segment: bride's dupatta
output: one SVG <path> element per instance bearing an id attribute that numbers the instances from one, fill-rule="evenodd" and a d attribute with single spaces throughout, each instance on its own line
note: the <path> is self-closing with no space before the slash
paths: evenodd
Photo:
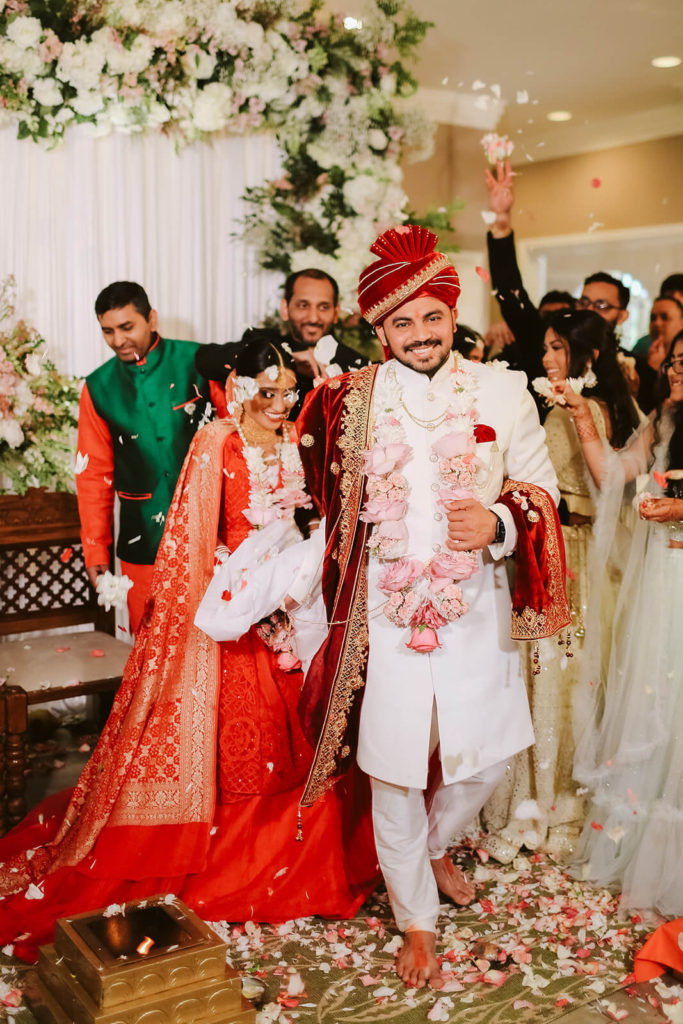
<path id="1" fill-rule="evenodd" d="M 84 863 L 92 877 L 132 879 L 197 872 L 204 866 L 216 801 L 216 741 L 220 658 L 219 645 L 193 625 L 196 609 L 212 576 L 220 509 L 224 443 L 233 428 L 226 420 L 212 422 L 196 434 L 181 471 L 154 568 L 151 597 L 109 717 L 99 741 L 76 786 L 56 837 L 44 846 L 4 862 L 0 893 L 14 892 L 61 867 Z"/>

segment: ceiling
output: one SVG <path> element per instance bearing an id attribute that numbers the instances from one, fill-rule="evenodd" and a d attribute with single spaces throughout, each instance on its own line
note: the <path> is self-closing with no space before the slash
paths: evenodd
<path id="1" fill-rule="evenodd" d="M 649 62 L 654 57 L 673 54 L 683 58 L 683 0 L 412 0 L 416 13 L 435 24 L 420 49 L 420 56 L 414 72 L 420 84 L 422 106 L 438 121 L 507 133 L 516 145 L 516 159 L 545 159 L 683 133 L 683 65 L 672 69 L 654 69 Z M 327 0 L 332 9 L 362 18 L 362 0 Z M 572 119 L 561 124 L 547 121 L 546 113 L 559 109 L 571 111 Z M 528 103 L 518 103 L 518 94 L 528 93 Z"/>

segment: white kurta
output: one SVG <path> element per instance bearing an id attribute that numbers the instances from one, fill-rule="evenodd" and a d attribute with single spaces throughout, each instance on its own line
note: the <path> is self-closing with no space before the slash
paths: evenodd
<path id="1" fill-rule="evenodd" d="M 405 645 L 411 632 L 390 623 L 381 611 L 386 599 L 376 584 L 384 563 L 371 556 L 368 577 L 369 660 L 360 721 L 358 764 L 368 775 L 400 786 L 425 788 L 427 779 L 432 708 L 436 704 L 444 784 L 465 779 L 533 743 L 533 731 L 516 643 L 510 640 L 511 600 L 503 558 L 513 550 L 517 535 L 511 515 L 504 506 L 489 504 L 506 523 L 506 542 L 479 553 L 481 571 L 460 585 L 470 612 L 438 630 L 442 647 L 428 654 L 409 651 Z M 555 474 L 547 454 L 544 435 L 523 374 L 471 362 L 465 365 L 478 383 L 475 399 L 478 423 L 494 427 L 504 477 L 540 485 L 558 500 Z M 402 412 L 401 421 L 414 456 L 400 469 L 410 485 L 409 506 L 405 521 L 410 539 L 406 556 L 426 561 L 445 546 L 448 519 L 437 503 L 439 484 L 431 444 L 445 430 L 429 431 Z M 452 398 L 450 358 L 432 379 L 393 360 L 378 369 L 375 397 L 387 372 L 396 373 L 406 406 L 417 419 L 433 420 L 446 410 Z"/>

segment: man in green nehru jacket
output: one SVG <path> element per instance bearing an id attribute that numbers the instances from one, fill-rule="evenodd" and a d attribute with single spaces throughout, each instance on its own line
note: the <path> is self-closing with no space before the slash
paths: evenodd
<path id="1" fill-rule="evenodd" d="M 80 400 L 76 478 L 82 541 L 87 572 L 92 585 L 111 566 L 114 496 L 120 499 L 120 524 L 116 550 L 123 571 L 134 583 L 127 596 L 131 632 L 137 632 L 151 581 L 153 565 L 180 469 L 195 431 L 213 414 L 208 395 L 209 385 L 193 367 L 198 343 L 161 338 L 157 330 L 157 314 L 140 284 L 123 281 L 110 284 L 98 294 L 94 308 L 105 340 L 116 356 L 87 376 Z"/>

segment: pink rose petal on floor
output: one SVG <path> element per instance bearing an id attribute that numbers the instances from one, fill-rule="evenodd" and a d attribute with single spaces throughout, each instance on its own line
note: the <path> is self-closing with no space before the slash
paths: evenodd
<path id="1" fill-rule="evenodd" d="M 92 657 L 99 658 L 105 656 L 105 652 L 101 649 L 96 648 L 91 650 L 90 655 Z"/>
<path id="2" fill-rule="evenodd" d="M 598 188 L 601 186 L 602 182 L 600 178 L 598 177 L 594 177 L 591 181 L 591 186 L 594 188 Z"/>
<path id="3" fill-rule="evenodd" d="M 55 648 L 56 653 L 64 653 L 71 649 L 67 646 L 65 647 L 59 647 Z"/>
<path id="4" fill-rule="evenodd" d="M 505 972 L 497 970 L 488 970 L 482 977 L 482 982 L 498 987 L 502 986 L 507 979 L 508 976 Z"/>
<path id="5" fill-rule="evenodd" d="M 490 282 L 490 275 L 488 271 L 484 268 L 479 266 L 475 266 L 475 271 L 480 278 L 486 283 Z"/>

